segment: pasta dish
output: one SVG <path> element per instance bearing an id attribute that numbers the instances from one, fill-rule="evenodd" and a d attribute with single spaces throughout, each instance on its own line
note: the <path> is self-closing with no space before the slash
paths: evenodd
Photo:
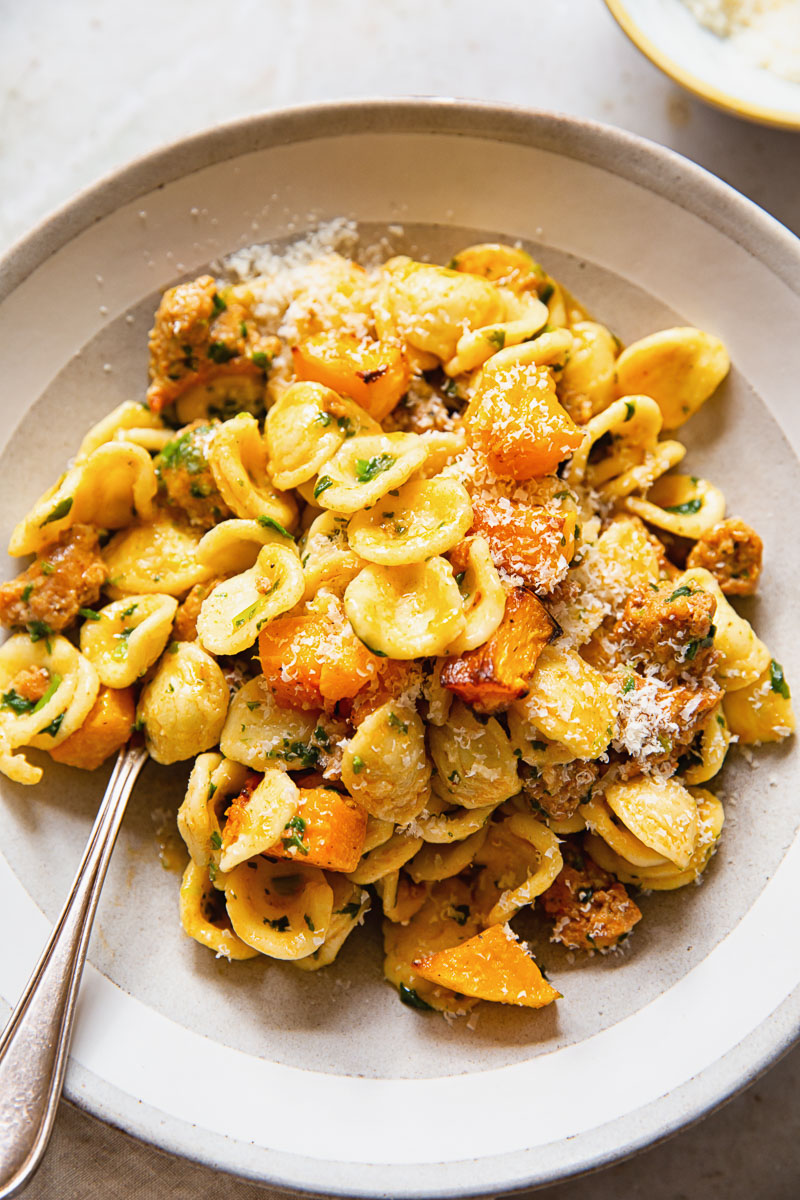
<path id="1" fill-rule="evenodd" d="M 89 429 L 66 471 L 13 530 L 10 554 L 33 557 L 17 578 L 0 586 L 0 621 L 12 632 L 0 649 L 0 771 L 18 784 L 37 784 L 44 770 L 30 747 L 73 767 L 94 770 L 137 732 L 157 763 L 193 762 L 177 821 L 189 858 L 179 893 L 185 933 L 229 961 L 265 955 L 310 971 L 330 964 L 371 907 L 382 913 L 386 977 L 410 1006 L 461 1015 L 483 1000 L 539 1008 L 560 997 L 510 922 L 532 908 L 555 941 L 574 951 L 607 952 L 623 943 L 641 917 L 637 896 L 700 882 L 723 832 L 723 804 L 711 786 L 731 746 L 783 740 L 794 728 L 789 688 L 779 663 L 734 605 L 759 583 L 762 543 L 712 482 L 679 470 L 686 450 L 678 432 L 725 380 L 730 358 L 718 337 L 693 327 L 658 330 L 626 347 L 521 247 L 472 244 L 443 266 L 396 255 L 365 267 L 314 238 L 279 257 L 257 247 L 163 293 L 149 337 L 149 386 Z"/>

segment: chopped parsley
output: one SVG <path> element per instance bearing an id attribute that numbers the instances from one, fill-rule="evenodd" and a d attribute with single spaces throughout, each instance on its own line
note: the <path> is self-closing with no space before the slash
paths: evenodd
<path id="1" fill-rule="evenodd" d="M 634 401 L 625 401 L 626 415 L 623 422 L 628 422 L 634 415 L 636 410 L 636 406 Z"/>
<path id="2" fill-rule="evenodd" d="M 210 840 L 212 845 L 216 850 L 220 850 L 222 847 L 222 838 L 220 834 L 216 829 L 211 833 Z"/>
<path id="3" fill-rule="evenodd" d="M 275 919 L 264 918 L 263 923 L 270 926 L 278 932 L 285 932 L 289 927 L 290 922 L 288 916 L 285 915 Z"/>
<path id="4" fill-rule="evenodd" d="M 464 926 L 470 915 L 470 909 L 468 905 L 452 905 L 447 915 L 459 925 Z"/>
<path id="5" fill-rule="evenodd" d="M 359 774 L 363 770 L 365 765 L 364 761 L 360 755 L 354 754 L 352 760 L 352 768 L 353 774 Z"/>
<path id="6" fill-rule="evenodd" d="M 294 541 L 294 535 L 289 532 L 283 525 L 274 518 L 265 514 L 261 514 L 256 519 L 261 527 L 273 529 L 282 536 Z"/>
<path id="7" fill-rule="evenodd" d="M 253 364 L 265 370 L 270 366 L 271 360 L 265 352 L 261 351 L 254 351 L 251 355 L 251 360 Z"/>
<path id="8" fill-rule="evenodd" d="M 336 910 L 337 914 L 345 915 L 351 918 L 357 917 L 361 909 L 361 903 L 353 901 L 346 904 L 341 909 Z"/>
<path id="9" fill-rule="evenodd" d="M 499 328 L 490 330 L 485 333 L 486 340 L 498 350 L 504 349 L 506 335 L 504 330 Z"/>
<path id="10" fill-rule="evenodd" d="M 24 587 L 21 596 L 23 603 L 27 603 L 34 590 L 34 586 L 31 582 Z"/>
<path id="11" fill-rule="evenodd" d="M 399 986 L 399 996 L 402 1003 L 409 1007 L 422 1011 L 433 1011 L 432 1006 L 420 997 L 416 990 L 401 983 Z"/>
<path id="12" fill-rule="evenodd" d="M 53 574 L 56 568 L 50 563 L 46 561 L 41 561 L 39 565 L 41 571 L 45 576 L 49 576 Z"/>
<path id="13" fill-rule="evenodd" d="M 202 446 L 198 441 L 200 436 L 209 432 L 210 426 L 200 426 L 194 429 L 190 429 L 170 441 L 166 444 L 158 457 L 157 462 L 159 471 L 164 469 L 173 470 L 183 468 L 190 474 L 198 474 L 207 468 L 207 462 Z"/>
<path id="14" fill-rule="evenodd" d="M 35 702 L 17 693 L 12 687 L 9 691 L 2 694 L 1 706 L 11 710 L 19 715 L 32 711 L 34 707 Z"/>
<path id="15" fill-rule="evenodd" d="M 27 629 L 32 642 L 36 642 L 40 640 L 45 640 L 48 644 L 48 653 L 49 651 L 49 640 L 53 635 L 53 631 L 49 625 L 45 622 L 40 620 L 35 620 L 27 623 Z"/>
<path id="16" fill-rule="evenodd" d="M 692 515 L 697 513 L 703 505 L 703 501 L 701 497 L 696 497 L 681 504 L 670 506 L 665 506 L 663 511 L 680 515 Z"/>
<path id="17" fill-rule="evenodd" d="M 289 834 L 282 837 L 282 843 L 285 851 L 295 848 L 305 855 L 309 853 L 308 847 L 305 843 L 306 820 L 298 815 L 294 815 L 285 825 L 284 829 Z"/>
<path id="18" fill-rule="evenodd" d="M 687 585 L 681 585 L 673 591 L 673 592 L 668 598 L 668 603 L 669 603 L 681 597 L 689 596 L 694 594 L 691 588 Z"/>
<path id="19" fill-rule="evenodd" d="M 319 410 L 314 417 L 314 423 L 317 423 L 326 428 L 331 424 L 332 418 L 329 413 Z"/>
<path id="20" fill-rule="evenodd" d="M 622 688 L 622 693 L 626 694 L 635 688 L 636 684 L 634 676 L 629 676 L 624 682 Z"/>
<path id="21" fill-rule="evenodd" d="M 126 658 L 128 653 L 128 640 L 130 636 L 134 631 L 133 627 L 127 627 L 122 629 L 119 633 L 113 635 L 116 640 L 116 644 L 111 652 L 111 657 L 116 660 L 122 660 Z"/>
<path id="22" fill-rule="evenodd" d="M 208 800 L 212 799 L 217 789 L 217 785 L 212 782 L 210 782 L 208 786 L 207 795 Z"/>
<path id="23" fill-rule="evenodd" d="M 41 734 L 45 734 L 54 737 L 58 734 L 66 712 L 61 712 L 51 723 L 38 732 Z"/>
<path id="24" fill-rule="evenodd" d="M 208 357 L 214 362 L 221 365 L 227 363 L 237 355 L 237 351 L 235 347 L 228 346 L 225 342 L 216 341 L 211 343 L 208 348 Z"/>
<path id="25" fill-rule="evenodd" d="M 58 521 L 68 515 L 73 505 L 73 497 L 64 497 L 51 511 L 40 524 L 40 528 L 52 522 Z"/>
<path id="26" fill-rule="evenodd" d="M 99 621 L 101 618 L 100 614 L 90 608 L 81 607 L 78 611 L 79 615 L 86 620 L 95 621 Z"/>
<path id="27" fill-rule="evenodd" d="M 232 623 L 234 631 L 240 628 L 247 622 L 254 618 L 261 604 L 263 597 L 260 597 L 246 608 L 234 616 Z"/>
<path id="28" fill-rule="evenodd" d="M 389 726 L 398 730 L 403 733 L 408 733 L 408 724 L 400 720 L 394 712 L 390 712 L 388 719 Z"/>
<path id="29" fill-rule="evenodd" d="M 716 632 L 716 627 L 712 625 L 707 636 L 699 639 L 692 639 L 688 644 L 684 656 L 684 661 L 693 661 L 700 650 L 708 648 L 713 645 L 714 636 Z"/>
<path id="30" fill-rule="evenodd" d="M 304 920 L 309 930 L 313 932 L 315 931 L 315 927 L 311 919 L 308 914 L 304 914 Z"/>
<path id="31" fill-rule="evenodd" d="M 329 476 L 320 476 L 318 479 L 313 491 L 313 497 L 316 499 L 325 491 L 332 486 L 334 486 L 334 480 Z"/>
<path id="32" fill-rule="evenodd" d="M 770 686 L 772 691 L 780 695 L 787 700 L 790 698 L 790 688 L 785 680 L 782 666 L 773 659 L 770 663 L 769 669 L 770 675 Z"/>
<path id="33" fill-rule="evenodd" d="M 354 471 L 359 483 L 366 483 L 371 481 L 379 475 L 389 469 L 396 461 L 396 456 L 385 452 L 368 459 L 356 459 Z"/>

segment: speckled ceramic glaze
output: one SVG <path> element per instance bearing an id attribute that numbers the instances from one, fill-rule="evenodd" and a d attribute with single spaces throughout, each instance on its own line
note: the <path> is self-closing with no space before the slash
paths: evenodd
<path id="1" fill-rule="evenodd" d="M 701 887 L 644 898 L 644 918 L 624 955 L 575 961 L 543 940 L 536 951 L 565 998 L 542 1012 L 483 1006 L 476 1027 L 405 1009 L 382 979 L 378 920 L 350 939 L 334 966 L 311 976 L 267 960 L 228 964 L 181 935 L 177 916 L 178 876 L 159 865 L 157 830 L 173 822 L 188 770 L 148 767 L 136 790 L 107 881 L 80 1004 L 67 1090 L 71 1098 L 103 1118 L 177 1153 L 278 1185 L 338 1194 L 435 1197 L 495 1192 L 552 1181 L 630 1153 L 703 1114 L 764 1069 L 795 1038 L 800 1018 L 796 769 L 790 746 L 763 748 L 755 769 L 734 754 L 721 779 L 729 819 L 723 843 Z M 281 112 L 217 129 L 139 161 L 80 197 L 26 239 L 0 265 L 0 343 L 3 357 L 0 504 L 4 537 L 75 450 L 83 429 L 123 399 L 142 398 L 146 381 L 146 335 L 160 288 L 253 241 L 282 242 L 335 215 L 359 221 L 365 246 L 383 236 L 389 249 L 446 259 L 466 242 L 493 237 L 520 239 L 626 342 L 668 323 L 697 323 L 725 339 L 736 365 L 729 380 L 686 430 L 690 466 L 724 487 L 731 510 L 754 524 L 765 538 L 767 564 L 759 597 L 743 609 L 782 660 L 789 680 L 800 680 L 800 648 L 793 627 L 799 572 L 787 524 L 800 488 L 796 381 L 800 376 L 800 243 L 757 208 L 691 163 L 628 134 L 573 119 L 445 101 L 375 102 Z M 45 782 L 34 790 L 2 783 L 0 884 L 4 952 L 0 960 L 0 996 L 16 998 L 65 895 L 105 780 L 47 764 Z"/>

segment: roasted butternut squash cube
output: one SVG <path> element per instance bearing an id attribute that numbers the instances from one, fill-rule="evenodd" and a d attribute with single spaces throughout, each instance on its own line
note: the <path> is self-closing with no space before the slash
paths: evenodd
<path id="1" fill-rule="evenodd" d="M 323 613 L 308 613 L 297 616 L 282 616 L 269 623 L 259 637 L 259 651 L 263 674 L 280 706 L 308 709 L 332 708 L 339 700 L 352 698 L 376 673 L 380 660 L 360 642 L 346 622 L 335 623 Z"/>
<path id="2" fill-rule="evenodd" d="M 446 661 L 441 672 L 442 684 L 478 712 L 493 713 L 507 708 L 512 702 L 525 696 L 539 656 L 543 648 L 561 633 L 558 625 L 535 595 L 523 588 L 514 588 L 507 596 L 504 617 L 498 629 L 484 645 Z"/>
<path id="3" fill-rule="evenodd" d="M 464 414 L 464 422 L 471 444 L 485 455 L 491 468 L 498 474 L 524 480 L 549 474 L 582 443 L 584 435 L 558 401 L 552 375 L 547 368 L 513 362 L 498 366 L 491 359 L 483 369 L 476 391 Z"/>
<path id="4" fill-rule="evenodd" d="M 415 972 L 424 979 L 470 997 L 532 1008 L 544 1007 L 562 995 L 544 979 L 538 967 L 508 926 L 494 925 L 459 945 L 414 961 L 412 965 Z"/>
<path id="5" fill-rule="evenodd" d="M 360 338 L 352 334 L 329 331 L 317 334 L 292 347 L 294 370 L 298 380 L 318 382 L 353 399 L 380 422 L 396 405 L 408 389 L 411 372 L 401 347 L 390 343 Z"/>
<path id="6" fill-rule="evenodd" d="M 528 585 L 541 592 L 550 592 L 566 574 L 575 549 L 575 514 L 569 511 L 551 510 L 542 505 L 525 505 L 506 498 L 475 495 L 472 500 L 473 514 L 473 532 L 481 534 L 487 540 L 494 565 L 520 577 Z"/>
<path id="7" fill-rule="evenodd" d="M 288 822 L 279 840 L 265 852 L 272 857 L 297 860 L 318 867 L 344 873 L 355 870 L 363 852 L 368 814 L 351 798 L 329 787 L 300 788 L 297 812 Z"/>
<path id="8" fill-rule="evenodd" d="M 97 698 L 82 726 L 62 743 L 50 751 L 51 757 L 56 761 L 86 770 L 94 770 L 121 747 L 129 739 L 135 716 L 135 702 L 132 688 L 114 689 L 101 685 Z"/>

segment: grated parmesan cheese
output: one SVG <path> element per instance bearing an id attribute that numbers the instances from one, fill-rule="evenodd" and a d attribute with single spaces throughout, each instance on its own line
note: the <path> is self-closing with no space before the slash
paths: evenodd
<path id="1" fill-rule="evenodd" d="M 700 22 L 718 36 L 727 39 L 755 65 L 791 81 L 800 83 L 800 0 L 683 0 L 686 5 Z"/>

